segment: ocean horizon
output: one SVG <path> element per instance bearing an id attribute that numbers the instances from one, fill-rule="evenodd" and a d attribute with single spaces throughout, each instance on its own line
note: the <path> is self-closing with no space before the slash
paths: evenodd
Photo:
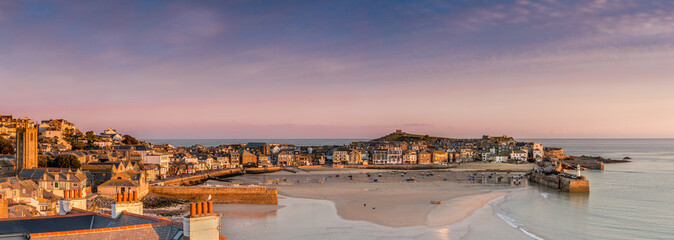
<path id="1" fill-rule="evenodd" d="M 372 139 L 341 139 L 338 138 L 334 139 L 139 139 L 142 141 L 151 142 L 155 144 L 170 144 L 177 147 L 180 146 L 187 147 L 196 145 L 200 145 L 208 147 L 233 144 L 259 142 L 285 144 L 290 144 L 298 146 L 308 146 L 331 145 L 346 145 L 355 141 L 368 141 Z"/>

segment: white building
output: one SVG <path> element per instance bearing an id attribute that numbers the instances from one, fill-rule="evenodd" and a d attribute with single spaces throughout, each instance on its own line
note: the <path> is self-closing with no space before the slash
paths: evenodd
<path id="1" fill-rule="evenodd" d="M 160 176 L 166 176 L 167 173 L 169 168 L 170 158 L 171 155 L 167 154 L 149 154 L 145 156 L 145 163 L 156 164 L 160 166 Z"/>
<path id="2" fill-rule="evenodd" d="M 494 157 L 493 158 L 495 163 L 500 163 L 507 162 L 509 156 L 508 155 L 504 155 L 498 154 L 500 155 L 494 155 Z"/>
<path id="3" fill-rule="evenodd" d="M 519 161 L 526 161 L 527 159 L 527 151 L 519 150 L 513 150 L 510 155 L 510 159 L 516 160 Z"/>

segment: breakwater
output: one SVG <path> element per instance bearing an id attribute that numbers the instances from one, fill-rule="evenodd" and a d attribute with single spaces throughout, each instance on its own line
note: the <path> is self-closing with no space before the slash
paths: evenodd
<path id="1" fill-rule="evenodd" d="M 572 178 L 561 175 L 553 174 L 546 175 L 542 173 L 531 172 L 530 179 L 533 182 L 553 188 L 566 192 L 573 193 L 589 192 L 589 181 L 585 177 L 581 176 L 577 178 Z"/>
<path id="2" fill-rule="evenodd" d="M 234 175 L 243 174 L 243 168 L 238 168 L 236 169 L 213 170 L 197 173 L 199 174 L 177 176 L 169 179 L 165 179 L 157 181 L 152 183 L 161 186 L 168 186 L 175 185 L 179 186 L 186 185 L 193 185 L 200 184 L 204 182 L 209 179 L 230 176 Z"/>
<path id="3" fill-rule="evenodd" d="M 211 196 L 211 201 L 218 203 L 254 204 L 278 204 L 278 197 L 276 189 L 262 186 L 229 186 L 217 187 L 195 186 L 149 186 L 149 191 L 154 194 L 166 197 L 171 198 L 189 201 L 206 201 L 209 195 Z"/>
<path id="4" fill-rule="evenodd" d="M 245 171 L 246 174 L 254 174 L 269 173 L 278 171 L 282 170 L 282 167 L 258 167 L 256 168 L 246 168 Z"/>

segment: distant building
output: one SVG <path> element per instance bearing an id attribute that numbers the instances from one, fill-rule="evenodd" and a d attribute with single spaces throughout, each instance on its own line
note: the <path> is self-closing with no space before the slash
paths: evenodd
<path id="1" fill-rule="evenodd" d="M 526 161 L 527 159 L 527 155 L 528 155 L 526 151 L 518 150 L 513 150 L 510 155 L 510 159 L 518 161 Z"/>
<path id="2" fill-rule="evenodd" d="M 28 179 L 32 180 L 38 183 L 39 187 L 60 197 L 64 197 L 64 192 L 68 190 L 82 190 L 84 196 L 86 194 L 87 182 L 88 180 L 86 174 L 78 169 L 78 170 L 55 168 L 36 168 L 32 169 L 23 169 L 18 175 L 19 179 L 23 180 Z"/>
<path id="3" fill-rule="evenodd" d="M 148 186 L 146 176 L 143 171 L 139 172 L 127 171 L 129 172 L 122 172 L 115 175 L 108 181 L 98 186 L 98 194 L 107 197 L 114 198 L 117 193 L 121 193 L 123 194 L 131 192 L 137 192 L 139 198 L 144 197 L 148 192 Z"/>
<path id="4" fill-rule="evenodd" d="M 261 167 L 271 166 L 269 165 L 271 165 L 271 161 L 270 161 L 268 156 L 263 154 L 260 154 L 257 156 L 258 160 L 257 165 Z"/>
<path id="5" fill-rule="evenodd" d="M 565 159 L 569 156 L 564 155 L 563 149 L 561 148 L 553 148 L 547 147 L 545 148 L 544 149 L 544 157 L 548 158 Z"/>
<path id="6" fill-rule="evenodd" d="M 359 150 L 350 150 L 349 153 L 349 159 L 348 163 L 352 165 L 362 164 L 362 156 Z"/>
<path id="7" fill-rule="evenodd" d="M 145 156 L 145 163 L 156 164 L 160 166 L 160 170 L 159 174 L 161 177 L 165 177 L 168 172 L 170 160 L 170 155 L 168 154 L 150 154 Z"/>
<path id="8" fill-rule="evenodd" d="M 509 155 L 503 154 L 497 154 L 499 155 L 494 155 L 494 162 L 496 163 L 500 163 L 507 162 Z"/>
<path id="9" fill-rule="evenodd" d="M 349 164 L 349 154 L 347 150 L 342 149 L 338 149 L 333 151 L 333 164 Z"/>
<path id="10" fill-rule="evenodd" d="M 0 159 L 0 177 L 6 177 L 15 176 L 16 174 L 16 169 L 15 165 L 13 161 L 9 159 L 3 159 L 1 156 Z"/>
<path id="11" fill-rule="evenodd" d="M 417 160 L 418 164 L 431 164 L 432 162 L 432 155 L 429 151 L 425 150 L 421 151 L 420 151 L 417 156 Z"/>
<path id="12" fill-rule="evenodd" d="M 402 157 L 403 159 L 403 164 L 417 164 L 417 154 L 413 151 L 408 150 L 408 151 L 405 152 Z"/>
<path id="13" fill-rule="evenodd" d="M 24 169 L 29 169 L 36 168 L 38 165 L 37 157 L 38 147 L 37 143 L 38 137 L 38 129 L 31 124 L 25 124 L 17 128 L 17 152 L 16 156 L 17 162 L 16 166 L 17 170 L 17 173 Z"/>
<path id="14" fill-rule="evenodd" d="M 283 166 L 292 166 L 297 165 L 297 153 L 291 150 L 284 150 L 279 153 L 277 157 L 278 159 L 278 165 Z"/>
<path id="15" fill-rule="evenodd" d="M 432 160 L 434 164 L 439 164 L 446 163 L 448 158 L 448 155 L 446 151 L 438 150 L 434 151 L 433 152 L 433 158 Z"/>
<path id="16" fill-rule="evenodd" d="M 372 160 L 373 164 L 386 164 L 388 160 L 388 156 L 389 152 L 387 149 L 377 149 L 372 151 Z"/>

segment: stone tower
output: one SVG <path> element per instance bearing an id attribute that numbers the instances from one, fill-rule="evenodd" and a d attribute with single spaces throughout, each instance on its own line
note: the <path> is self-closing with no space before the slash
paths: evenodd
<path id="1" fill-rule="evenodd" d="M 16 158 L 17 160 L 16 169 L 18 174 L 22 169 L 28 169 L 37 168 L 38 164 L 38 159 L 37 153 L 38 149 L 37 140 L 37 135 L 38 129 L 32 124 L 26 124 L 22 126 L 17 126 L 16 140 L 17 144 Z"/>

